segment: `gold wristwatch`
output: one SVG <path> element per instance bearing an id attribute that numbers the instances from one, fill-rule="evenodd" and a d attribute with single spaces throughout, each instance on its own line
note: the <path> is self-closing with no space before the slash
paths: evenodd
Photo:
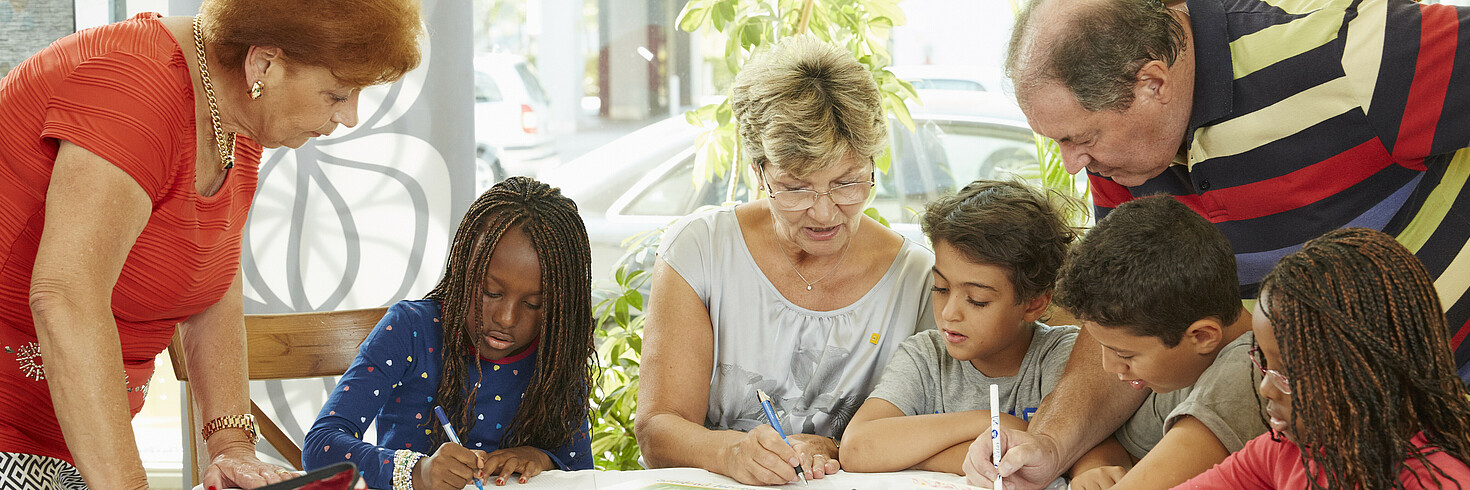
<path id="1" fill-rule="evenodd" d="M 207 442 L 210 436 L 222 429 L 233 428 L 244 430 L 249 436 L 251 444 L 257 443 L 259 436 L 252 414 L 236 414 L 234 415 L 228 415 L 216 418 L 205 424 L 201 431 L 202 438 Z"/>

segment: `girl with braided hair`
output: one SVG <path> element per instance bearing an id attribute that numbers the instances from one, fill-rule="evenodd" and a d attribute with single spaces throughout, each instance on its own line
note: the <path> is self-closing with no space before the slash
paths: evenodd
<path id="1" fill-rule="evenodd" d="M 474 478 L 501 485 L 518 473 L 520 483 L 548 469 L 591 469 L 587 389 L 595 362 L 590 301 L 590 254 L 587 234 L 574 203 L 556 189 L 526 177 L 513 177 L 493 186 L 470 207 L 457 231 L 443 278 L 424 300 L 404 300 L 392 306 L 361 346 L 355 361 L 341 379 L 306 438 L 302 461 L 308 469 L 346 460 L 364 470 L 367 484 L 375 489 L 462 489 Z M 451 441 L 432 411 L 441 405 L 463 445 Z M 362 441 L 362 433 L 377 419 L 377 445 Z"/>
<path id="2" fill-rule="evenodd" d="M 1441 304 L 1432 280 L 1416 257 L 1389 235 L 1362 227 L 1329 231 L 1283 259 L 1263 281 L 1253 323 L 1257 344 L 1252 357 L 1262 377 L 1258 387 L 1271 431 L 1256 438 L 1213 469 L 1184 484 L 1181 488 L 1352 488 L 1369 489 L 1470 488 L 1470 398 L 1456 371 Z"/>

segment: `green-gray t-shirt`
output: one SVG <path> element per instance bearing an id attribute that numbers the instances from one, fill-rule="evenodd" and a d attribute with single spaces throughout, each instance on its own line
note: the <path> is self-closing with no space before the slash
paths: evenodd
<path id="1" fill-rule="evenodd" d="M 1241 449 L 1245 442 L 1267 431 L 1261 416 L 1261 404 L 1257 401 L 1256 386 L 1259 377 L 1248 356 L 1254 334 L 1247 332 L 1222 348 L 1213 362 L 1192 386 L 1166 393 L 1152 393 L 1140 408 L 1114 435 L 1130 454 L 1140 459 L 1159 442 L 1167 431 L 1181 417 L 1187 415 L 1196 418 L 1208 428 L 1231 454 Z"/>
<path id="2" fill-rule="evenodd" d="M 973 410 L 989 410 L 989 384 L 999 385 L 1001 410 L 1028 421 L 1045 395 L 1056 386 L 1071 352 L 1078 330 L 1075 326 L 1050 326 L 1037 322 L 1034 326 L 1031 342 L 1017 374 L 1009 377 L 993 378 L 984 375 L 969 362 L 955 359 L 947 353 L 942 331 L 936 330 L 919 332 L 903 342 L 883 372 L 881 380 L 868 398 L 881 398 L 895 405 L 907 415 L 959 412 Z"/>

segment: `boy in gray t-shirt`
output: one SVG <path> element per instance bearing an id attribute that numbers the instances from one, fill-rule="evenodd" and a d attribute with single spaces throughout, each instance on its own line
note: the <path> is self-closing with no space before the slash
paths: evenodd
<path id="1" fill-rule="evenodd" d="M 1078 462 L 1072 468 L 1073 488 L 1171 488 L 1219 463 L 1249 440 L 1266 431 L 1254 390 L 1255 372 L 1247 356 L 1252 343 L 1250 317 L 1241 306 L 1235 263 L 1230 244 L 1215 226 L 1181 202 L 1165 195 L 1127 201 L 1102 219 L 1071 252 L 1060 272 L 1055 301 L 1078 317 L 1085 332 L 1103 346 L 1101 361 L 1104 369 L 1136 390 L 1152 389 L 1153 394 L 1116 434 Z"/>
<path id="2" fill-rule="evenodd" d="M 1074 326 L 1051 326 L 1036 322 L 1022 328 L 1032 332 L 1029 346 L 1017 372 L 1011 376 L 990 377 L 967 361 L 954 358 L 947 353 L 945 335 L 942 330 L 929 330 L 915 334 L 901 344 L 883 373 L 880 381 L 868 398 L 886 400 L 907 415 L 947 413 L 989 409 L 988 385 L 998 385 L 1001 411 L 1028 422 L 1045 395 L 1053 389 L 1060 378 L 1072 348 L 1078 329 Z"/>
<path id="3" fill-rule="evenodd" d="M 908 337 L 891 359 L 877 387 L 852 418 L 842 438 L 839 456 L 843 469 L 856 472 L 884 472 L 913 468 L 961 474 L 966 448 L 979 436 L 989 437 L 989 384 L 1000 385 L 1003 426 L 1022 429 L 1044 396 L 1056 385 L 1072 347 L 1078 328 L 1046 326 L 1038 321 L 1049 305 L 1057 271 L 1076 232 L 1063 221 L 1060 198 L 1016 182 L 975 181 L 955 195 L 939 199 L 928 206 L 921 225 L 935 247 L 933 304 L 936 329 Z"/>

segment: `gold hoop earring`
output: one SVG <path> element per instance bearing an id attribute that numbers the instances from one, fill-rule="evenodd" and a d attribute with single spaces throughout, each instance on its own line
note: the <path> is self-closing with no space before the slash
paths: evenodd
<path id="1" fill-rule="evenodd" d="M 264 84 L 262 80 L 257 80 L 251 87 L 250 92 L 250 96 L 252 100 L 260 98 L 262 95 Z"/>

